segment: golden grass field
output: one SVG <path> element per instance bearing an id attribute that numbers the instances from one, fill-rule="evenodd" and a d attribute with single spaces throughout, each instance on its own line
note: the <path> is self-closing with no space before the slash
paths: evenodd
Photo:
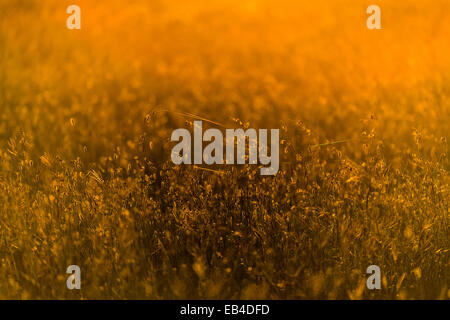
<path id="1" fill-rule="evenodd" d="M 341 299 L 450 299 L 450 149 L 450 2 L 443 0 L 356 1 L 344 0 L 275 0 L 161 1 L 11 0 L 0 2 L 0 298 L 5 299 Z M 188 112 L 230 127 L 280 128 L 280 170 L 276 176 L 261 176 L 256 165 L 206 167 L 212 171 L 188 165 L 176 166 L 170 161 L 170 133 L 178 127 L 190 128 L 195 117 L 183 116 Z M 366 290 L 366 268 L 374 263 L 382 269 L 382 290 Z M 81 267 L 82 290 L 66 289 L 66 268 L 73 263 Z M 81 6 L 82 30 L 68 30 L 66 8 L 73 3 Z M 372 4 L 380 5 L 382 30 L 368 30 L 366 8 Z"/>

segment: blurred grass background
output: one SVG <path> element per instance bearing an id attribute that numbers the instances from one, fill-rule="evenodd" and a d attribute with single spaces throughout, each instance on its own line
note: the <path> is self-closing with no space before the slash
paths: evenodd
<path id="1" fill-rule="evenodd" d="M 382 30 L 367 30 L 367 1 L 330 0 L 304 1 L 188 1 L 65 1 L 8 0 L 0 4 L 0 298 L 321 298 L 449 299 L 449 195 L 450 44 L 449 3 L 443 0 L 380 1 Z M 170 161 L 170 133 L 178 127 L 191 125 L 192 118 L 183 118 L 173 112 L 190 112 L 233 127 L 280 128 L 282 132 L 282 169 L 276 177 L 260 177 L 253 166 L 217 167 L 218 174 L 189 167 L 174 167 Z M 374 292 L 365 289 L 366 266 L 379 264 L 383 275 L 383 290 Z M 82 267 L 82 291 L 67 291 L 65 270 L 72 263 Z M 66 29 L 66 7 L 75 3 L 81 7 L 82 30 Z M 342 140 L 346 143 L 313 147 L 318 144 Z"/>

